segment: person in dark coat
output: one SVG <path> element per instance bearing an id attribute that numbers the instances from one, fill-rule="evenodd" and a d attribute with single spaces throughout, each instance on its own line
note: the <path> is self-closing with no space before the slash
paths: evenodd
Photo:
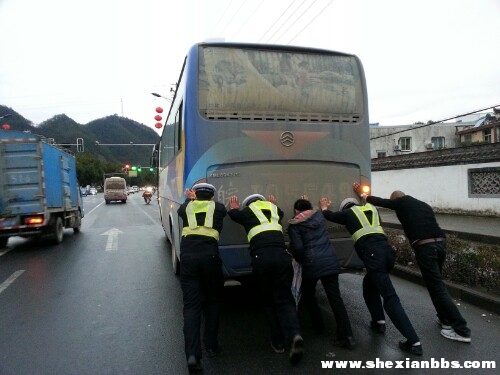
<path id="1" fill-rule="evenodd" d="M 363 296 L 372 319 L 370 327 L 377 332 L 385 333 L 385 311 L 395 326 L 407 340 L 399 342 L 399 348 L 414 355 L 422 355 L 423 351 L 420 340 L 403 307 L 392 283 L 389 272 L 393 269 L 395 262 L 395 252 L 388 240 L 380 224 L 380 219 L 377 209 L 372 205 L 368 204 L 361 206 L 352 198 L 348 198 L 341 202 L 339 211 L 333 212 L 327 209 L 331 203 L 328 198 L 320 198 L 320 207 L 325 218 L 330 221 L 344 225 L 351 235 L 356 252 L 365 265 L 366 274 L 363 280 Z"/>
<path id="2" fill-rule="evenodd" d="M 205 183 L 200 183 L 185 191 L 187 199 L 178 209 L 178 213 L 183 222 L 182 237 L 180 247 L 180 279 L 183 296 L 183 307 L 185 350 L 189 372 L 195 372 L 202 371 L 201 361 L 202 355 L 201 340 L 200 336 L 202 313 L 205 319 L 203 339 L 207 356 L 212 357 L 218 355 L 220 351 L 218 336 L 220 309 L 224 283 L 222 271 L 222 263 L 219 253 L 218 243 L 219 235 L 223 227 L 223 220 L 227 213 L 226 207 L 221 203 L 212 201 L 215 191 L 215 186 Z"/>
<path id="3" fill-rule="evenodd" d="M 313 208 L 308 198 L 304 196 L 294 203 L 294 218 L 289 221 L 288 232 L 290 243 L 290 250 L 296 259 L 302 266 L 301 303 L 308 309 L 314 330 L 321 333 L 324 329 L 324 322 L 315 294 L 317 282 L 321 281 L 336 321 L 336 345 L 350 349 L 354 349 L 355 343 L 349 318 L 339 288 L 339 280 L 340 267 L 332 244 L 326 231 L 322 212 Z"/>
<path id="4" fill-rule="evenodd" d="M 271 333 L 271 345 L 274 351 L 278 353 L 284 352 L 285 340 L 291 341 L 289 359 L 292 364 L 297 364 L 303 356 L 303 339 L 300 332 L 300 326 L 294 298 L 291 289 L 294 273 L 291 254 L 286 249 L 282 227 L 280 223 L 284 213 L 276 204 L 276 199 L 272 195 L 266 200 L 261 194 L 252 194 L 243 200 L 241 210 L 237 196 L 230 197 L 228 214 L 231 219 L 244 227 L 250 246 L 250 252 L 252 260 L 252 270 L 259 284 L 263 300 L 264 309 Z"/>
<path id="5" fill-rule="evenodd" d="M 363 194 L 359 183 L 353 183 L 353 189 L 361 198 L 374 205 L 394 210 L 412 247 L 424 281 L 437 313 L 437 322 L 441 329 L 441 335 L 448 339 L 467 343 L 471 342 L 471 331 L 468 327 L 466 321 L 453 301 L 442 279 L 442 270 L 446 257 L 446 235 L 439 226 L 432 208 L 426 203 L 397 190 L 392 193 L 389 200 L 369 195 Z"/>

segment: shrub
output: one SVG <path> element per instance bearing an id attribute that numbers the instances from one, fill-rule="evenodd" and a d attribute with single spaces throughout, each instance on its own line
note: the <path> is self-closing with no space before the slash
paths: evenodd
<path id="1" fill-rule="evenodd" d="M 447 234 L 447 258 L 443 268 L 443 279 L 466 286 L 495 294 L 500 296 L 500 245 L 492 245 L 468 241 L 460 239 L 455 234 Z M 396 261 L 398 265 L 415 269 L 418 269 L 413 251 L 402 230 L 387 228 L 384 229 L 391 243 L 396 249 L 397 253 L 397 257 Z"/>

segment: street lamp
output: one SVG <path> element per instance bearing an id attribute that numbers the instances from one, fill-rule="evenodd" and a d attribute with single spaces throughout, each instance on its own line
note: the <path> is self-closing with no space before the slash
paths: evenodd
<path id="1" fill-rule="evenodd" d="M 160 97 L 165 99 L 171 103 L 172 101 L 173 100 L 169 98 L 164 96 L 157 93 L 151 93 L 152 95 L 156 97 Z"/>

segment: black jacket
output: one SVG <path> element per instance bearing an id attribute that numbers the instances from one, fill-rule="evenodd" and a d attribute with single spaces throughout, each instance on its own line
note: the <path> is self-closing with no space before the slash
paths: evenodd
<path id="1" fill-rule="evenodd" d="M 201 235 L 191 235 L 182 237 L 180 247 L 181 255 L 188 253 L 206 254 L 207 253 L 214 254 L 218 253 L 218 243 L 215 238 Z M 218 202 L 215 202 L 215 208 L 213 220 L 213 228 L 217 230 L 220 233 L 223 227 L 223 220 L 227 213 L 226 207 L 222 204 Z M 186 212 L 186 208 L 191 200 L 187 199 L 179 208 L 177 211 L 179 216 L 183 222 L 183 227 L 188 227 L 188 222 Z M 197 213 L 196 218 L 198 225 L 204 225 L 206 213 Z"/>
<path id="2" fill-rule="evenodd" d="M 289 221 L 288 233 L 290 241 L 290 250 L 297 261 L 302 264 L 302 274 L 303 278 L 318 278 L 340 272 L 340 268 L 335 251 L 327 233 L 325 226 L 323 214 L 316 209 L 309 211 L 305 211 Z"/>
<path id="3" fill-rule="evenodd" d="M 394 199 L 385 199 L 373 196 L 367 196 L 367 202 L 374 205 L 394 210 L 401 224 L 410 243 L 420 240 L 439 237 L 445 238 L 445 234 L 439 226 L 436 220 L 435 215 L 431 207 L 426 203 L 408 195 Z"/>
<path id="4" fill-rule="evenodd" d="M 250 251 L 252 255 L 261 250 L 267 248 L 279 248 L 286 249 L 283 232 L 274 230 L 272 231 L 266 231 L 253 236 L 250 242 Z M 254 227 L 260 224 L 258 219 L 249 207 L 245 207 L 240 210 L 238 209 L 232 209 L 228 211 L 228 214 L 231 219 L 243 226 L 247 234 Z M 278 207 L 278 213 L 280 220 L 282 219 L 284 214 L 282 210 Z M 270 213 L 265 210 L 262 212 L 270 219 Z"/>
<path id="5" fill-rule="evenodd" d="M 324 217 L 328 220 L 345 226 L 348 231 L 351 235 L 360 229 L 362 226 L 359 220 L 354 212 L 350 208 L 345 210 L 334 212 L 327 210 L 323 211 Z M 381 234 L 371 234 L 360 237 L 355 243 L 354 246 L 357 251 L 363 251 L 369 249 L 373 246 L 385 246 L 389 244 L 388 240 L 386 236 Z"/>

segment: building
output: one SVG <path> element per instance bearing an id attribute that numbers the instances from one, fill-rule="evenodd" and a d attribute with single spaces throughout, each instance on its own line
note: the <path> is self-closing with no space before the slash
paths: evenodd
<path id="1" fill-rule="evenodd" d="M 390 156 L 408 154 L 440 149 L 461 147 L 460 140 L 457 134 L 462 131 L 465 131 L 474 127 L 475 122 L 468 122 L 441 123 L 427 124 L 418 124 L 398 126 L 370 126 L 370 133 L 371 155 L 372 159 Z"/>

